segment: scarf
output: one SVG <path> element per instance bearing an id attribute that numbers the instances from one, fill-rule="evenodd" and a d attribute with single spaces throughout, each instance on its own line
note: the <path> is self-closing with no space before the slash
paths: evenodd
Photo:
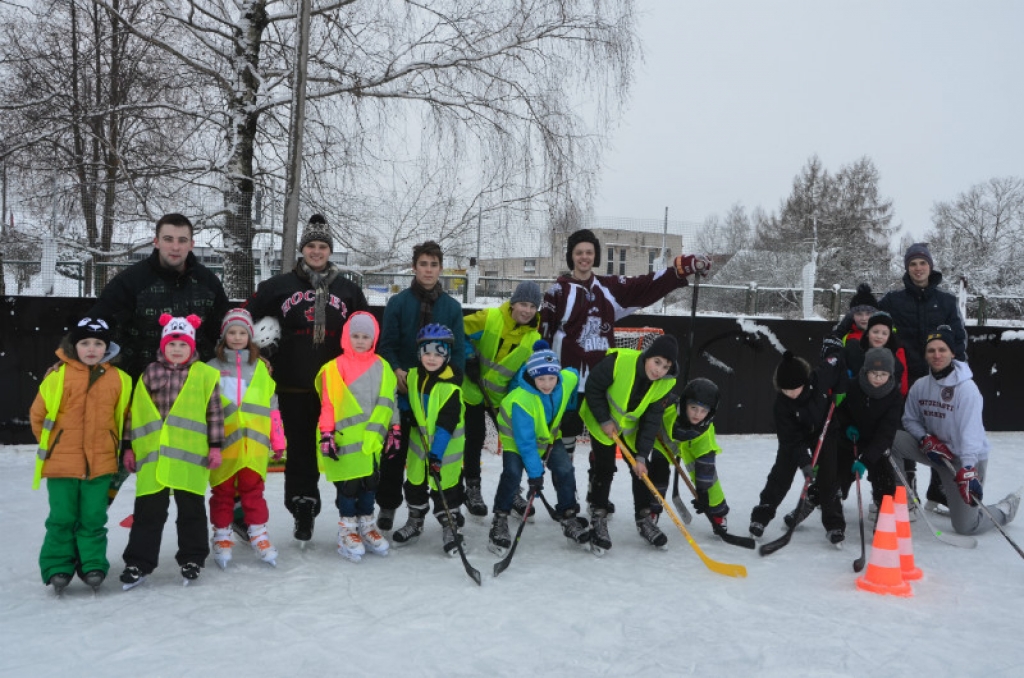
<path id="1" fill-rule="evenodd" d="M 425 288 L 414 279 L 410 285 L 410 289 L 415 298 L 419 301 L 420 307 L 419 323 L 418 327 L 422 328 L 431 322 L 433 305 L 443 292 L 440 283 L 435 284 L 433 288 L 429 290 Z"/>
<path id="2" fill-rule="evenodd" d="M 862 369 L 858 374 L 858 382 L 862 390 L 869 398 L 876 399 L 884 398 L 895 388 L 896 382 L 892 373 L 886 383 L 880 386 L 873 386 L 867 376 L 866 371 Z"/>
<path id="3" fill-rule="evenodd" d="M 314 346 L 324 344 L 326 329 L 326 307 L 330 296 L 329 287 L 341 272 L 329 261 L 323 271 L 318 272 L 311 269 L 303 258 L 298 263 L 296 271 L 299 277 L 309 281 L 315 292 L 314 309 L 314 323 L 313 342 Z"/>

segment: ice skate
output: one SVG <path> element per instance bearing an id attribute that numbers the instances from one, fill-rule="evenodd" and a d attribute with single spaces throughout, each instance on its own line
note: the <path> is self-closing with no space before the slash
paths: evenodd
<path id="1" fill-rule="evenodd" d="M 123 585 L 123 590 L 127 591 L 143 583 L 146 579 L 146 575 L 143 575 L 137 566 L 127 566 L 123 571 L 119 578 Z"/>
<path id="2" fill-rule="evenodd" d="M 466 480 L 465 505 L 469 513 L 474 516 L 481 517 L 485 517 L 488 513 L 488 508 L 482 496 L 480 478 Z"/>
<path id="3" fill-rule="evenodd" d="M 378 529 L 377 524 L 372 515 L 357 516 L 358 526 L 358 533 L 362 540 L 363 544 L 365 550 L 376 555 L 383 556 L 388 556 L 390 545 L 388 541 Z"/>
<path id="4" fill-rule="evenodd" d="M 1021 500 L 1022 493 L 1024 493 L 1024 487 L 1021 487 L 996 504 L 994 508 L 1002 511 L 1005 517 L 1004 525 L 1013 521 L 1018 511 Z"/>
<path id="5" fill-rule="evenodd" d="M 267 533 L 266 524 L 260 525 L 252 525 L 248 526 L 248 536 L 249 542 L 253 549 L 263 562 L 265 562 L 272 566 L 276 567 L 276 560 L 278 553 L 276 549 L 271 543 Z"/>
<path id="6" fill-rule="evenodd" d="M 72 575 L 65 573 L 56 573 L 49 578 L 48 585 L 53 587 L 55 595 L 59 598 L 63 592 L 71 582 L 72 578 Z"/>
<path id="7" fill-rule="evenodd" d="M 453 513 L 453 517 L 456 521 L 454 526 L 449 523 L 447 513 L 443 512 L 438 514 L 435 514 L 443 529 L 442 536 L 444 553 L 450 557 L 458 557 L 458 545 L 464 541 L 464 537 L 459 530 L 459 523 L 458 519 L 460 512 L 456 509 Z"/>
<path id="8" fill-rule="evenodd" d="M 924 503 L 924 509 L 932 512 L 938 515 L 945 516 L 949 516 L 950 512 L 947 506 L 936 501 L 929 499 Z"/>
<path id="9" fill-rule="evenodd" d="M 234 535 L 232 527 L 220 528 L 215 527 L 212 539 L 212 556 L 217 565 L 222 569 L 226 569 L 228 562 L 232 559 L 233 537 Z"/>
<path id="10" fill-rule="evenodd" d="M 599 509 L 591 507 L 591 525 L 589 539 L 591 546 L 591 552 L 600 557 L 612 547 L 607 525 L 607 511 L 604 509 Z"/>
<path id="11" fill-rule="evenodd" d="M 795 509 L 784 516 L 784 522 L 787 527 L 792 528 L 801 523 L 812 514 L 817 506 L 809 497 L 804 501 Z"/>
<path id="12" fill-rule="evenodd" d="M 193 562 L 189 562 L 181 566 L 182 584 L 183 586 L 187 586 L 198 579 L 202 568 L 199 564 Z"/>
<path id="13" fill-rule="evenodd" d="M 834 547 L 840 550 L 843 548 L 843 543 L 845 539 L 844 529 L 840 528 L 828 530 L 826 534 L 828 540 Z"/>
<path id="14" fill-rule="evenodd" d="M 667 550 L 667 537 L 657 526 L 655 516 L 649 513 L 642 513 L 636 515 L 636 525 L 638 532 L 648 543 L 657 548 L 663 550 Z"/>
<path id="15" fill-rule="evenodd" d="M 751 521 L 748 530 L 752 537 L 756 539 L 762 537 L 764 533 L 765 527 L 763 523 L 756 521 Z"/>
<path id="16" fill-rule="evenodd" d="M 293 500 L 293 507 L 292 511 L 295 519 L 294 532 L 294 538 L 303 546 L 312 539 L 316 510 L 316 502 L 313 498 L 307 497 L 298 497 Z"/>
<path id="17" fill-rule="evenodd" d="M 517 492 L 513 499 L 512 513 L 521 521 L 522 521 L 527 510 L 528 502 L 521 494 L 521 490 L 517 490 Z M 526 518 L 528 522 L 533 523 L 536 510 L 536 506 L 530 505 L 528 514 Z"/>
<path id="18" fill-rule="evenodd" d="M 395 509 L 389 509 L 381 508 L 378 513 L 377 526 L 378 529 L 383 532 L 391 531 L 394 524 Z"/>
<path id="19" fill-rule="evenodd" d="M 508 513 L 503 511 L 496 510 L 493 517 L 492 524 L 489 534 L 488 550 L 500 557 L 504 557 L 507 553 L 511 545 L 511 536 L 508 525 Z"/>
<path id="20" fill-rule="evenodd" d="M 416 542 L 422 533 L 426 511 L 426 507 L 412 507 L 410 506 L 408 510 L 408 516 L 406 524 L 392 535 L 392 540 L 397 547 L 407 546 Z"/>
<path id="21" fill-rule="evenodd" d="M 560 524 L 562 528 L 563 534 L 571 545 L 589 549 L 590 533 L 587 519 L 577 516 L 575 511 L 570 509 L 565 512 L 560 520 Z"/>
<path id="22" fill-rule="evenodd" d="M 337 552 L 343 557 L 353 562 L 360 562 L 362 557 L 365 553 L 365 548 L 362 542 L 362 539 L 358 532 L 358 525 L 354 516 L 348 517 L 344 516 L 339 519 L 338 544 Z"/>
<path id="23" fill-rule="evenodd" d="M 83 581 L 96 593 L 98 592 L 100 587 L 105 579 L 106 573 L 100 570 L 93 570 L 82 575 Z"/>

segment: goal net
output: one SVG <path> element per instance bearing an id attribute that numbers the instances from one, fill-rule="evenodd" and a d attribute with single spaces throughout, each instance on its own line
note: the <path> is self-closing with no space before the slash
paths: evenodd
<path id="1" fill-rule="evenodd" d="M 664 334 L 663 329 L 652 327 L 641 327 L 637 328 L 627 327 L 615 327 L 614 332 L 615 344 L 616 348 L 629 348 L 642 351 L 649 347 L 652 342 L 659 336 Z"/>

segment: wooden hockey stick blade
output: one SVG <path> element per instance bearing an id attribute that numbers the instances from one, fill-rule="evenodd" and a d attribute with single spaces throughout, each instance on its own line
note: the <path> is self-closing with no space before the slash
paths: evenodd
<path id="1" fill-rule="evenodd" d="M 645 475 L 642 479 L 652 493 L 662 505 L 667 513 L 679 529 L 689 544 L 698 555 L 707 568 L 719 574 L 732 577 L 747 577 L 747 572 L 745 566 L 738 564 L 725 563 L 714 560 L 707 556 L 695 541 L 670 505 L 653 484 L 651 480 Z M 623 456 L 627 461 L 631 468 L 635 469 L 636 462 L 632 454 L 616 433 L 613 438 L 618 445 Z"/>
<path id="2" fill-rule="evenodd" d="M 716 524 L 710 515 L 705 514 L 708 518 L 714 533 L 727 543 L 745 548 L 756 549 L 756 541 L 749 537 L 743 537 L 729 534 L 725 529 Z M 672 461 L 676 475 L 676 480 L 681 477 L 687 486 L 691 494 L 696 500 L 697 496 L 696 489 L 688 476 L 677 459 L 673 457 Z M 677 498 L 673 498 L 674 504 Z"/>

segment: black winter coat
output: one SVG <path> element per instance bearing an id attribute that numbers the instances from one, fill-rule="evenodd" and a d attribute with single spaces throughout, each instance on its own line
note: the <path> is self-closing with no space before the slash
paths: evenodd
<path id="1" fill-rule="evenodd" d="M 842 447 L 853 447 L 846 434 L 848 426 L 856 426 L 859 434 L 857 443 L 858 453 L 864 460 L 866 464 L 873 465 L 881 459 L 885 451 L 891 448 L 896 433 L 900 426 L 903 403 L 898 384 L 883 398 L 875 399 L 866 395 L 860 385 L 859 381 L 855 378 L 851 382 L 843 402 L 838 406 L 834 415 L 837 438 L 845 442 Z"/>
<path id="2" fill-rule="evenodd" d="M 928 373 L 928 367 L 924 357 L 925 341 L 928 334 L 942 324 L 949 325 L 953 332 L 955 358 L 961 361 L 967 361 L 966 348 L 967 336 L 963 319 L 960 315 L 956 297 L 937 288 L 942 281 L 942 274 L 935 270 L 930 275 L 928 288 L 918 288 L 911 280 L 909 274 L 903 276 L 904 289 L 890 291 L 879 301 L 879 309 L 887 312 L 891 315 L 906 353 L 910 384 Z"/>
<path id="3" fill-rule="evenodd" d="M 340 274 L 330 283 L 329 289 L 331 294 L 325 309 L 325 338 L 321 344 L 313 344 L 313 334 L 315 323 L 315 294 L 313 285 L 297 263 L 293 271 L 277 275 L 261 283 L 246 305 L 255 322 L 266 316 L 274 316 L 281 322 L 282 335 L 278 349 L 269 359 L 274 369 L 273 376 L 279 391 L 285 392 L 314 391 L 314 380 L 321 367 L 341 354 L 341 334 L 344 323 L 353 312 L 370 310 L 360 287 Z"/>
<path id="4" fill-rule="evenodd" d="M 230 305 L 220 279 L 198 261 L 192 252 L 188 253 L 183 273 L 160 266 L 158 250 L 154 249 L 148 258 L 132 265 L 110 280 L 101 293 L 96 303 L 88 313 L 89 317 L 102 317 L 115 320 L 115 340 L 121 348 L 121 361 L 119 366 L 135 379 L 141 375 L 146 366 L 157 358 L 162 328 L 157 321 L 162 313 L 169 313 L 176 316 L 198 315 L 203 322 L 197 331 L 197 349 L 200 361 L 211 360 L 219 335 L 221 322 Z"/>
<path id="5" fill-rule="evenodd" d="M 809 383 L 797 398 L 793 399 L 780 392 L 777 393 L 773 410 L 780 455 L 786 455 L 790 458 L 798 461 L 800 467 L 810 462 L 830 406 L 829 390 L 835 385 L 841 369 L 838 359 L 832 362 L 822 361 L 819 366 L 811 375 Z"/>

